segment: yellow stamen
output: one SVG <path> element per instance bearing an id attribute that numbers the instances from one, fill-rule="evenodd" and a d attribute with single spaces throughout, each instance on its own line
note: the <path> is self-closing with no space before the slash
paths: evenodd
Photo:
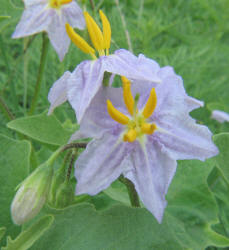
<path id="1" fill-rule="evenodd" d="M 129 118 L 125 115 L 123 114 L 114 107 L 110 100 L 107 100 L 107 108 L 108 112 L 111 117 L 112 118 L 119 123 L 123 124 L 124 125 L 128 124 L 129 120 Z"/>
<path id="2" fill-rule="evenodd" d="M 145 106 L 143 111 L 143 115 L 145 118 L 149 118 L 152 114 L 156 107 L 157 99 L 156 92 L 154 88 L 152 88 L 150 94 L 150 95 Z"/>
<path id="3" fill-rule="evenodd" d="M 121 79 L 123 84 L 123 98 L 128 111 L 129 111 L 129 112 L 132 116 L 134 112 L 134 99 L 131 92 L 131 83 L 126 77 L 122 76 L 121 75 Z"/>
<path id="4" fill-rule="evenodd" d="M 135 129 L 131 129 L 123 136 L 123 140 L 125 141 L 132 142 L 136 140 L 137 135 L 137 131 Z"/>
<path id="5" fill-rule="evenodd" d="M 110 24 L 106 16 L 102 11 L 101 9 L 99 12 L 101 20 L 102 20 L 103 32 L 104 44 L 104 48 L 105 48 L 108 53 L 109 51 L 111 39 L 111 29 Z"/>
<path id="6" fill-rule="evenodd" d="M 95 54 L 95 50 L 80 36 L 78 35 L 68 23 L 66 23 L 66 31 L 68 35 L 74 44 L 81 50 L 85 53 L 91 54 L 93 58 L 96 58 Z"/>
<path id="7" fill-rule="evenodd" d="M 144 123 L 143 123 L 141 127 L 141 131 L 146 134 L 151 134 L 155 131 L 157 127 L 156 128 L 156 124 L 152 123 L 154 124 Z"/>
<path id="8" fill-rule="evenodd" d="M 90 38 L 93 44 L 95 49 L 99 51 L 104 50 L 104 42 L 103 35 L 99 27 L 94 20 L 89 14 L 88 12 L 84 12 L 84 14 L 88 31 L 90 36 Z"/>
<path id="9" fill-rule="evenodd" d="M 60 4 L 62 5 L 67 4 L 73 1 L 71 0 L 60 0 Z"/>

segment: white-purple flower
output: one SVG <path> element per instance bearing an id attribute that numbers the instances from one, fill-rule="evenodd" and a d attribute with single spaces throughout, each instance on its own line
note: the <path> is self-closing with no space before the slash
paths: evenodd
<path id="1" fill-rule="evenodd" d="M 218 122 L 222 123 L 226 122 L 229 122 L 229 114 L 223 111 L 217 110 L 213 110 L 212 113 L 211 118 L 218 121 Z"/>
<path id="2" fill-rule="evenodd" d="M 135 81 L 159 83 L 160 79 L 157 75 L 159 67 L 155 61 L 155 72 L 149 71 L 147 63 L 143 64 L 141 62 L 142 58 L 146 58 L 142 55 L 137 57 L 127 50 L 121 49 L 114 52 L 114 54 L 109 54 L 111 35 L 111 28 L 108 20 L 100 9 L 100 15 L 103 27 L 103 33 L 100 29 L 91 16 L 86 12 L 84 13 L 89 34 L 94 48 L 93 48 L 82 38 L 76 33 L 74 31 L 70 25 L 66 25 L 67 32 L 72 41 L 84 52 L 90 54 L 93 59 L 84 61 L 78 65 L 72 74 L 67 73 L 54 84 L 50 91 L 48 99 L 51 104 L 49 115 L 55 107 L 61 104 L 57 101 L 60 97 L 64 101 L 68 100 L 74 109 L 75 110 L 78 122 L 80 123 L 86 111 L 94 97 L 102 85 L 104 78 L 104 73 L 107 72 L 114 74 L 121 75 Z"/>
<path id="3" fill-rule="evenodd" d="M 101 88 L 96 95 L 82 120 L 80 128 L 72 137 L 72 140 L 89 137 L 94 138 L 87 146 L 84 152 L 81 153 L 75 164 L 75 174 L 77 181 L 76 194 L 81 194 L 86 193 L 94 195 L 105 189 L 116 179 L 122 174 L 127 178 L 133 182 L 141 200 L 145 206 L 156 218 L 161 223 L 164 211 L 167 203 L 165 197 L 170 183 L 175 173 L 178 159 L 195 159 L 204 160 L 217 154 L 218 150 L 211 140 L 212 134 L 206 126 L 196 124 L 195 120 L 189 116 L 189 112 L 203 105 L 203 103 L 187 95 L 185 91 L 181 77 L 177 76 L 174 72 L 172 68 L 167 66 L 159 70 L 158 76 L 163 81 L 154 88 L 153 84 L 136 82 L 131 84 L 126 78 L 122 78 L 123 82 L 123 88 Z M 155 71 L 155 64 L 151 61 L 151 70 Z"/>
<path id="4" fill-rule="evenodd" d="M 68 50 L 70 44 L 70 40 L 66 32 L 65 25 L 66 23 L 70 23 L 74 27 L 81 29 L 85 29 L 85 22 L 84 18 L 83 13 L 78 4 L 73 0 L 24 0 L 25 5 L 25 9 L 22 15 L 21 19 L 16 28 L 11 38 L 19 38 L 35 34 L 44 31 L 46 31 L 52 45 L 56 51 L 58 55 L 61 62 Z"/>

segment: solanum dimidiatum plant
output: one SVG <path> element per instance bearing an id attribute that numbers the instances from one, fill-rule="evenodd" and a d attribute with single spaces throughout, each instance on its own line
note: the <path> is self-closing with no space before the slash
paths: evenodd
<path id="1" fill-rule="evenodd" d="M 212 134 L 202 121 L 198 122 L 192 118 L 197 113 L 189 113 L 195 110 L 205 111 L 204 103 L 188 95 L 183 85 L 183 81 L 170 66 L 161 67 L 158 63 L 142 54 L 136 56 L 130 51 L 123 49 L 113 51 L 111 46 L 114 27 L 108 20 L 113 21 L 108 12 L 99 11 L 98 19 L 96 16 L 99 4 L 95 3 L 93 12 L 78 9 L 81 14 L 78 18 L 86 24 L 87 30 L 80 33 L 70 21 L 77 16 L 72 14 L 74 1 L 25 1 L 26 8 L 22 20 L 28 21 L 25 16 L 30 14 L 30 22 L 18 25 L 15 33 L 29 32 L 28 29 L 41 24 L 46 28 L 31 34 L 45 31 L 44 41 L 52 40 L 49 28 L 55 24 L 55 20 L 61 20 L 62 34 L 56 25 L 55 31 L 59 34 L 58 39 L 66 38 L 84 52 L 87 59 L 77 58 L 79 65 L 74 65 L 69 59 L 78 56 L 77 48 L 72 46 L 71 51 L 74 55 L 66 55 L 63 63 L 59 66 L 58 62 L 48 61 L 46 69 L 43 59 L 39 64 L 47 71 L 52 72 L 51 65 L 55 65 L 58 72 L 56 80 L 70 65 L 73 72 L 67 71 L 54 84 L 50 91 L 48 98 L 50 102 L 49 117 L 46 113 L 14 120 L 7 125 L 19 133 L 18 138 L 32 141 L 32 146 L 24 141 L 12 140 L 0 136 L 1 145 L 7 145 L 8 150 L 2 153 L 7 157 L 17 150 L 18 159 L 4 163 L 3 173 L 9 173 L 7 179 L 8 183 L 19 175 L 15 183 L 15 197 L 8 195 L 11 202 L 11 219 L 15 224 L 24 226 L 19 234 L 20 226 L 9 227 L 5 218 L 0 226 L 0 239 L 5 232 L 12 237 L 2 241 L 3 249 L 57 249 L 61 246 L 65 249 L 179 249 L 203 249 L 208 246 L 227 247 L 229 243 L 226 232 L 227 219 L 218 210 L 211 189 L 215 192 L 220 204 L 225 201 L 225 196 L 220 195 L 220 187 L 226 193 L 227 174 L 221 166 L 223 160 L 212 140 Z M 77 126 L 68 120 L 61 125 L 56 116 L 62 121 L 68 117 L 70 113 L 66 105 L 59 108 L 53 113 L 54 109 L 67 100 L 72 106 L 78 122 Z M 214 140 L 221 151 L 228 142 L 220 140 L 226 136 L 216 136 Z M 27 166 L 22 175 L 14 173 L 10 167 L 23 169 L 22 164 Z M 218 112 L 213 114 L 213 118 L 223 121 L 228 117 Z M 48 50 L 47 57 L 57 58 L 54 50 Z M 38 106 L 34 105 L 31 114 L 38 111 Z M 67 45 L 59 43 L 57 51 Z M 40 40 L 39 34 L 35 40 L 36 47 Z M 7 182 L 3 182 L 4 188 L 9 189 Z M 214 166 L 221 170 L 211 172 Z M 46 43 L 43 43 L 42 56 L 45 49 Z M 176 72 L 181 71 L 175 64 Z M 214 226 L 220 219 L 221 224 Z M 32 163 L 29 169 L 29 158 Z M 216 105 L 213 109 L 221 109 Z M 24 41 L 34 41 L 33 38 Z M 21 133 L 27 136 L 22 138 Z M 33 45 L 29 50 L 33 51 Z M 7 217 L 4 209 L 3 214 Z"/>

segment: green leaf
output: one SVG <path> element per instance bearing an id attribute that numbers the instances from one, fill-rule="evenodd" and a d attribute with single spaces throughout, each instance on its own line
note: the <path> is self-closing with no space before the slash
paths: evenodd
<path id="1" fill-rule="evenodd" d="M 221 133 L 219 134 L 214 136 L 213 139 L 218 148 L 220 152 L 218 156 L 215 157 L 217 165 L 218 169 L 219 168 L 227 182 L 229 183 L 229 133 Z"/>
<path id="2" fill-rule="evenodd" d="M 206 180 L 214 165 L 214 161 L 208 161 L 204 163 L 199 161 L 181 161 L 179 165 L 176 175 L 173 181 L 167 198 L 168 203 L 162 224 L 158 224 L 152 214 L 144 208 L 133 208 L 119 205 L 115 205 L 110 208 L 104 210 L 96 211 L 92 205 L 86 204 L 75 205 L 62 210 L 58 210 L 47 208 L 46 213 L 54 215 L 55 219 L 53 224 L 44 236 L 37 241 L 31 249 L 36 250 L 44 249 L 48 250 L 55 249 L 64 249 L 73 250 L 78 249 L 91 250 L 98 249 L 141 250 L 155 249 L 160 250 L 181 250 L 185 249 L 202 250 L 209 246 L 225 247 L 229 245 L 229 239 L 222 235 L 214 231 L 211 227 L 218 222 L 216 202 L 212 194 L 209 190 Z"/>
<path id="3" fill-rule="evenodd" d="M 12 240 L 9 236 L 7 239 L 7 246 L 2 248 L 2 250 L 26 250 L 30 248 L 34 243 L 36 241 L 41 237 L 44 233 L 52 224 L 54 219 L 53 216 L 49 215 L 42 217 L 40 220 L 31 226 L 26 230 L 19 234 L 15 240 Z"/>
<path id="4" fill-rule="evenodd" d="M 71 132 L 63 128 L 59 120 L 53 115 L 48 116 L 45 111 L 45 113 L 33 116 L 25 117 L 14 120 L 8 123 L 7 126 L 12 129 L 36 140 L 43 143 L 57 146 L 62 145 L 68 142 L 69 138 L 70 138 Z"/>
<path id="5" fill-rule="evenodd" d="M 0 242 L 3 237 L 5 233 L 6 229 L 5 227 L 1 227 L 0 230 Z"/>
<path id="6" fill-rule="evenodd" d="M 28 174 L 29 170 L 29 161 L 31 149 L 29 142 L 25 141 L 16 141 L 2 135 L 0 135 L 0 178 L 1 182 L 0 189 L 0 203 L 1 209 L 0 218 L 1 226 L 5 226 L 7 229 L 7 234 L 14 236 L 18 233 L 20 229 L 18 226 L 14 226 L 11 219 L 10 212 L 10 205 L 13 198 L 15 194 L 15 189 L 18 184 L 23 181 Z"/>

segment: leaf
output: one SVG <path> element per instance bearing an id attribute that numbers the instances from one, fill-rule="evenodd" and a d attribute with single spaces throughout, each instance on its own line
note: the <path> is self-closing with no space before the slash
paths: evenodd
<path id="1" fill-rule="evenodd" d="M 33 116 L 25 117 L 17 119 L 14 120 L 8 123 L 7 126 L 12 129 L 36 140 L 43 143 L 57 146 L 62 145 L 67 143 L 70 137 L 71 133 L 71 132 L 63 128 L 59 120 L 53 115 L 47 116 L 46 111 L 45 113 Z"/>
<path id="2" fill-rule="evenodd" d="M 6 229 L 5 227 L 1 227 L 0 230 L 0 242 L 3 237 L 5 233 Z"/>
<path id="3" fill-rule="evenodd" d="M 104 189 L 104 193 L 110 197 L 114 200 L 118 201 L 126 205 L 129 205 L 130 207 L 130 202 L 126 187 L 124 187 L 126 186 L 118 181 L 114 181 L 105 191 Z"/>
<path id="4" fill-rule="evenodd" d="M 86 250 L 109 250 L 113 249 L 126 250 L 145 250 L 152 249 L 163 250 L 167 249 L 172 250 L 181 250 L 185 249 L 202 250 L 209 246 L 225 247 L 229 245 L 229 239 L 218 233 L 212 230 L 211 226 L 218 222 L 217 214 L 218 212 L 215 200 L 212 194 L 209 190 L 206 180 L 215 162 L 211 160 L 204 163 L 199 161 L 183 161 L 179 162 L 179 166 L 168 195 L 168 204 L 162 224 L 158 224 L 152 214 L 144 208 L 135 208 L 118 205 L 115 205 L 110 208 L 98 211 L 90 204 L 85 204 L 75 205 L 62 210 L 58 210 L 46 208 L 46 213 L 54 215 L 55 219 L 53 224 L 44 236 L 37 241 L 31 249 L 36 250 L 44 249 L 49 250 L 53 249 L 60 250 L 68 249 L 69 250 L 81 249 Z"/>
<path id="5" fill-rule="evenodd" d="M 7 246 L 2 248 L 2 250 L 16 250 L 14 249 L 21 250 L 26 250 L 30 248 L 34 243 L 37 240 L 41 237 L 44 233 L 52 224 L 54 219 L 53 216 L 49 215 L 42 217 L 41 219 L 26 230 L 19 234 L 15 240 L 12 240 L 9 236 L 7 239 Z"/>
<path id="6" fill-rule="evenodd" d="M 0 201 L 1 207 L 0 220 L 1 226 L 5 226 L 7 229 L 6 233 L 15 236 L 19 232 L 20 228 L 17 226 L 13 225 L 10 214 L 10 205 L 13 198 L 15 194 L 15 189 L 18 184 L 23 181 L 28 174 L 29 170 L 29 161 L 31 149 L 29 142 L 25 141 L 17 141 L 4 136 L 0 134 L 0 178 L 1 182 L 0 189 Z"/>
<path id="7" fill-rule="evenodd" d="M 218 156 L 215 157 L 217 165 L 218 169 L 219 168 L 227 182 L 229 183 L 229 133 L 220 133 L 220 134 L 213 136 L 213 139 L 218 148 L 220 152 Z"/>

